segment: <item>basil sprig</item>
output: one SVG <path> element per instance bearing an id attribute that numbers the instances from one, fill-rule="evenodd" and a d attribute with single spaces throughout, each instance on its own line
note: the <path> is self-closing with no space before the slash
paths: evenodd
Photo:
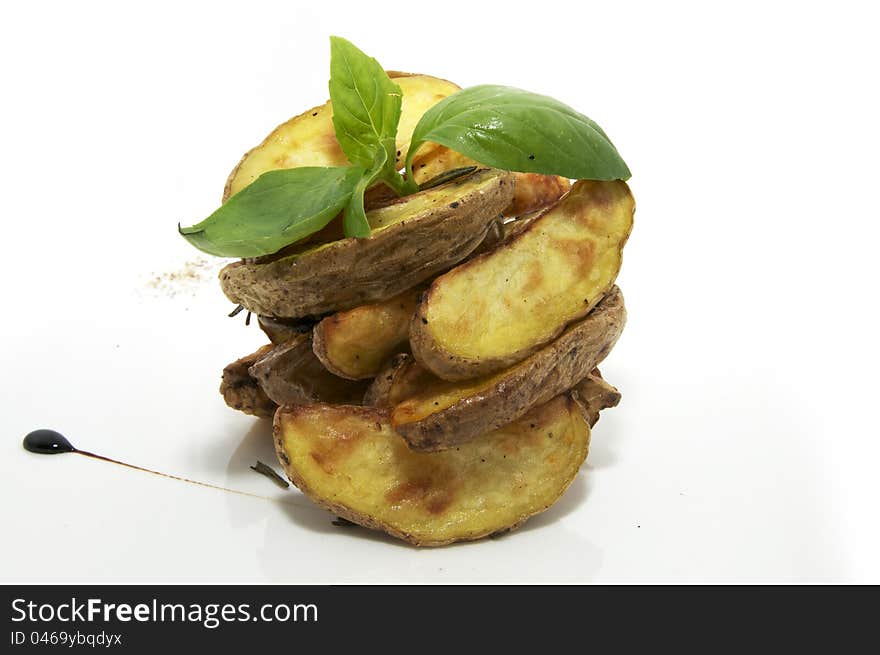
<path id="1" fill-rule="evenodd" d="M 364 237 L 371 233 L 363 203 L 365 189 L 380 180 L 402 195 L 419 190 L 412 176 L 412 161 L 419 147 L 428 141 L 442 144 L 485 165 L 506 170 L 596 180 L 629 179 L 630 171 L 607 136 L 596 123 L 557 100 L 511 87 L 488 85 L 467 88 L 440 101 L 422 116 L 414 131 L 406 162 L 407 180 L 395 170 L 395 144 L 402 103 L 401 88 L 390 79 L 380 64 L 344 39 L 331 36 L 331 75 L 329 83 L 335 135 L 352 167 L 305 167 L 265 172 L 199 224 L 178 230 L 193 246 L 214 256 L 249 257 L 271 254 L 320 230 L 342 210 L 345 236 Z"/>
<path id="2" fill-rule="evenodd" d="M 269 171 L 236 194 L 210 216 L 194 226 L 179 229 L 180 233 L 195 247 L 209 254 L 228 257 L 250 257 L 271 254 L 318 231 L 344 209 L 343 229 L 347 237 L 366 237 L 371 232 L 364 208 L 364 191 L 377 180 L 382 180 L 399 193 L 403 193 L 404 181 L 395 168 L 396 136 L 402 101 L 402 92 L 377 62 L 344 39 L 331 36 L 331 76 L 329 84 L 336 138 L 351 163 L 351 167 L 307 167 Z"/>
<path id="3" fill-rule="evenodd" d="M 382 179 L 395 189 L 402 190 L 403 182 L 394 165 L 396 153 L 396 135 L 401 112 L 402 94 L 400 87 L 392 81 L 378 62 L 364 53 L 348 41 L 339 37 L 331 37 L 331 75 L 329 83 L 330 98 L 333 108 L 333 124 L 338 142 L 352 164 L 367 169 L 368 173 L 360 180 L 345 211 L 344 228 L 346 236 L 366 237 L 371 231 L 364 210 L 363 199 L 364 191 L 377 179 Z"/>
<path id="4" fill-rule="evenodd" d="M 552 98 L 511 87 L 492 85 L 482 85 L 465 89 L 442 100 L 425 112 L 414 131 L 407 159 L 408 178 L 412 180 L 412 161 L 420 145 L 428 141 L 444 145 L 485 165 L 506 170 L 554 175 L 577 179 L 611 180 L 630 178 L 630 171 L 605 133 L 595 122 L 566 105 Z"/>

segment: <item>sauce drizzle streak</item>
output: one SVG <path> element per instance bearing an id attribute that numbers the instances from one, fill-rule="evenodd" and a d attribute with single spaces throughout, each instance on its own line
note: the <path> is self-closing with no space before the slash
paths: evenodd
<path id="1" fill-rule="evenodd" d="M 74 453 L 90 458 L 115 464 L 136 470 L 200 486 L 236 494 L 269 500 L 275 500 L 269 497 L 219 486 L 157 471 L 118 460 L 94 453 L 78 449 L 65 437 L 59 432 L 49 429 L 38 429 L 27 434 L 23 441 L 23 447 L 30 452 L 38 454 L 50 455 L 68 453 Z"/>

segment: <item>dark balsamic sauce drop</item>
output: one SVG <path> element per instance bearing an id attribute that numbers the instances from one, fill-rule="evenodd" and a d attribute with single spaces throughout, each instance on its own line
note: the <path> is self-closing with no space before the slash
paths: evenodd
<path id="1" fill-rule="evenodd" d="M 270 500 L 269 498 L 260 495 L 219 486 L 157 471 L 100 455 L 88 451 L 80 450 L 73 446 L 67 438 L 57 431 L 49 429 L 38 429 L 27 434 L 23 440 L 23 447 L 31 453 L 50 455 L 64 453 L 75 453 L 86 457 L 119 465 L 128 468 L 200 486 L 237 494 Z"/>
<path id="2" fill-rule="evenodd" d="M 41 454 L 54 454 L 76 452 L 76 448 L 59 432 L 49 429 L 38 429 L 27 434 L 23 441 L 23 447 L 30 452 Z"/>

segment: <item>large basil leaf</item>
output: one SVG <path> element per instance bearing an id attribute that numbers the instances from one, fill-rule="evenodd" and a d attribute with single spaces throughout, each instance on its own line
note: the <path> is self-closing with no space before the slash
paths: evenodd
<path id="1" fill-rule="evenodd" d="M 395 140 L 401 111 L 402 95 L 400 87 L 392 81 L 379 63 L 346 40 L 339 37 L 331 37 L 331 56 L 329 89 L 333 110 L 333 122 L 337 140 L 352 164 L 368 169 L 372 167 L 378 150 L 385 150 L 389 160 L 393 163 L 396 152 Z"/>
<path id="2" fill-rule="evenodd" d="M 442 100 L 424 114 L 414 132 L 407 160 L 408 178 L 412 179 L 412 160 L 420 145 L 428 141 L 444 145 L 485 165 L 512 171 L 558 175 L 570 178 L 603 180 L 629 179 L 630 171 L 607 136 L 595 122 L 555 99 L 506 86 L 484 85 L 465 89 Z"/>
<path id="3" fill-rule="evenodd" d="M 196 248 L 212 255 L 228 257 L 254 257 L 273 253 L 321 229 L 348 204 L 358 183 L 366 173 L 361 167 L 301 167 L 267 172 L 236 194 L 206 219 L 192 227 L 179 228 L 179 232 Z"/>

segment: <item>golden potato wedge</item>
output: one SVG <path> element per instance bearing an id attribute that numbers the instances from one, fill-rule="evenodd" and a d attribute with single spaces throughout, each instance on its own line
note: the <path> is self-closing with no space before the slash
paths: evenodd
<path id="1" fill-rule="evenodd" d="M 255 352 L 239 359 L 226 366 L 223 371 L 220 388 L 220 392 L 229 407 L 257 417 L 266 418 L 272 417 L 278 405 L 268 397 L 248 371 L 251 366 L 271 351 L 273 345 L 269 344 L 260 348 Z"/>
<path id="2" fill-rule="evenodd" d="M 454 382 L 441 380 L 416 362 L 411 362 L 395 375 L 388 397 L 391 405 L 391 422 L 395 430 L 404 437 L 413 450 L 432 451 L 452 448 L 519 418 L 532 408 L 571 388 L 587 376 L 605 357 L 619 338 L 625 324 L 626 314 L 622 295 L 617 287 L 613 287 L 605 298 L 584 318 L 571 326 L 554 341 L 521 362 L 501 372 L 471 380 Z"/>
<path id="3" fill-rule="evenodd" d="M 317 402 L 348 403 L 360 402 L 368 384 L 343 379 L 328 372 L 313 354 L 311 334 L 300 334 L 280 345 L 272 347 L 250 366 L 249 373 L 257 382 L 267 397 L 279 405 L 290 405 L 309 404 Z"/>
<path id="4" fill-rule="evenodd" d="M 220 272 L 221 287 L 230 300 L 259 315 L 294 318 L 342 310 L 385 300 L 419 284 L 464 259 L 481 243 L 500 210 L 508 204 L 513 192 L 512 174 L 502 171 L 482 169 L 441 186 L 403 198 L 367 213 L 372 230 L 368 238 L 348 238 L 284 254 L 270 261 L 232 263 Z"/>
<path id="5" fill-rule="evenodd" d="M 520 361 L 556 337 L 568 324 L 586 315 L 614 283 L 622 262 L 622 251 L 633 225 L 634 201 L 625 182 L 578 181 L 567 196 L 503 245 L 436 278 L 423 297 L 410 329 L 412 351 L 417 360 L 441 378 L 449 380 L 464 380 L 494 372 Z"/>
<path id="6" fill-rule="evenodd" d="M 510 205 L 503 212 L 505 216 L 516 216 L 535 211 L 553 204 L 569 190 L 571 185 L 569 179 L 557 176 L 515 172 L 516 183 L 515 192 Z M 419 150 L 419 154 L 413 160 L 413 178 L 420 185 L 447 171 L 479 164 L 473 160 L 447 147 L 432 144 Z"/>
<path id="7" fill-rule="evenodd" d="M 391 356 L 408 348 L 409 325 L 423 288 L 416 287 L 383 302 L 366 305 L 328 316 L 315 326 L 313 337 L 313 348 L 315 354 L 328 371 L 338 376 L 353 380 L 374 378 Z"/>
<path id="8" fill-rule="evenodd" d="M 571 483 L 587 455 L 591 433 L 580 406 L 567 394 L 536 408 L 519 421 L 477 438 L 462 447 L 440 453 L 414 453 L 390 426 L 382 410 L 364 407 L 319 405 L 281 408 L 275 416 L 274 436 L 277 455 L 290 480 L 317 504 L 344 518 L 364 526 L 383 531 L 418 546 L 442 546 L 456 541 L 473 540 L 516 527 L 554 503 Z"/>
<path id="9" fill-rule="evenodd" d="M 332 104 L 328 101 L 323 105 L 313 108 L 287 121 L 273 130 L 262 143 L 246 153 L 227 179 L 223 195 L 223 202 L 269 170 L 307 166 L 343 166 L 350 165 L 336 138 L 332 120 Z M 426 110 L 447 96 L 457 91 L 461 88 L 449 81 L 425 75 L 411 75 L 404 73 L 392 73 L 403 94 L 400 120 L 397 134 L 398 162 L 401 166 L 407 154 L 414 127 Z"/>
<path id="10" fill-rule="evenodd" d="M 616 407 L 621 399 L 621 394 L 618 390 L 603 379 L 598 369 L 594 369 L 588 376 L 573 388 L 576 400 L 581 404 L 591 428 L 597 423 L 601 410 Z"/>

